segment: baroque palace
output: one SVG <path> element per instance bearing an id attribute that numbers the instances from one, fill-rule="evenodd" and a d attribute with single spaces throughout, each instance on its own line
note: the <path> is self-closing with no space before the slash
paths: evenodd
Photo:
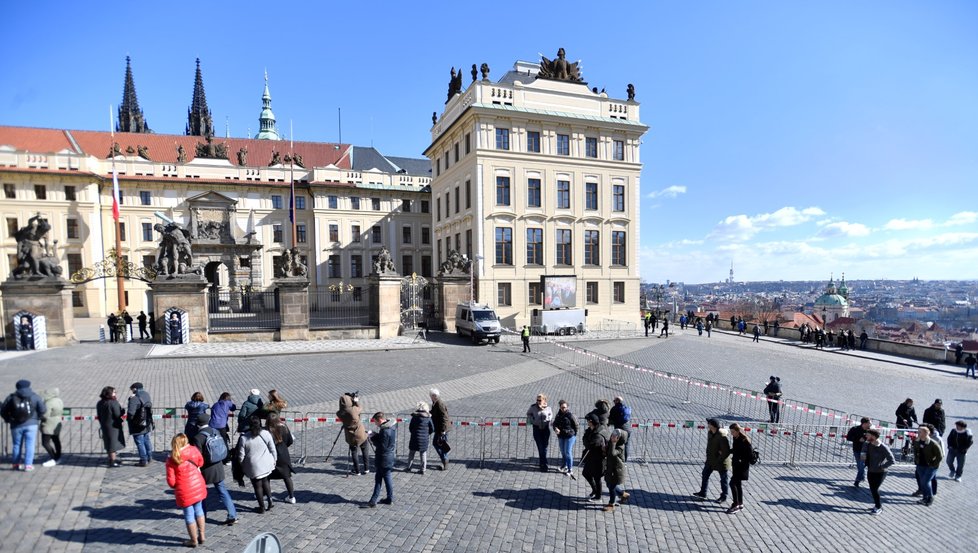
<path id="1" fill-rule="evenodd" d="M 640 296 L 638 268 L 640 140 L 645 131 L 630 84 L 627 100 L 616 100 L 584 84 L 576 64 L 565 61 L 562 49 L 557 58 L 536 63 L 519 62 L 499 79 L 491 82 L 487 65 L 463 88 L 461 71 L 453 70 L 443 114 L 434 114 L 427 159 L 386 156 L 371 147 L 283 140 L 276 127 L 267 80 L 261 100 L 260 131 L 250 138 L 216 137 L 198 61 L 185 135 L 153 134 L 139 106 L 128 58 L 116 133 L 0 126 L 0 215 L 5 223 L 0 239 L 0 275 L 7 276 L 16 264 L 16 231 L 38 213 L 53 227 L 47 239 L 67 276 L 95 268 L 116 248 L 112 210 L 113 170 L 118 176 L 123 258 L 136 267 L 153 267 L 160 236 L 154 225 L 169 218 L 189 229 L 195 263 L 215 291 L 269 288 L 286 251 L 294 243 L 308 269 L 311 291 L 342 283 L 354 296 L 365 295 L 373 260 L 386 247 L 399 274 L 432 277 L 455 250 L 473 261 L 476 300 L 495 306 L 507 325 L 528 324 L 531 309 L 541 306 L 541 275 L 577 276 L 579 305 L 589 309 L 589 322 L 605 319 L 633 320 Z M 76 317 L 102 317 L 116 309 L 116 279 L 98 278 L 76 285 L 72 298 Z M 151 309 L 150 286 L 138 280 L 126 280 L 126 302 L 131 313 Z"/>

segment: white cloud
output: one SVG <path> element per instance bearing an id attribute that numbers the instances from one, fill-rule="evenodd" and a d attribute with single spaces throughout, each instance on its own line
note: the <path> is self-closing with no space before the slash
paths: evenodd
<path id="1" fill-rule="evenodd" d="M 883 228 L 886 230 L 895 230 L 899 231 L 906 230 L 925 230 L 933 228 L 934 224 L 932 220 L 928 219 L 916 220 L 901 219 L 892 219 L 885 224 Z"/>
<path id="2" fill-rule="evenodd" d="M 952 226 L 972 224 L 978 222 L 978 212 L 973 212 L 963 211 L 965 212 L 960 212 L 953 215 L 943 224 L 946 226 Z"/>
<path id="3" fill-rule="evenodd" d="M 821 217 L 827 214 L 818 207 L 810 207 L 800 210 L 794 207 L 785 207 L 771 213 L 764 213 L 752 216 L 740 214 L 726 217 L 715 226 L 709 237 L 714 239 L 725 240 L 747 240 L 759 232 L 770 229 L 794 226 L 807 222 L 816 217 Z"/>
<path id="4" fill-rule="evenodd" d="M 646 197 L 652 199 L 657 198 L 676 198 L 678 195 L 687 193 L 687 187 L 680 185 L 673 185 L 661 190 L 651 192 Z"/>
<path id="5" fill-rule="evenodd" d="M 848 237 L 859 237 L 869 235 L 871 231 L 868 227 L 860 223 L 852 223 L 841 221 L 832 223 L 825 224 L 817 235 L 821 238 Z"/>

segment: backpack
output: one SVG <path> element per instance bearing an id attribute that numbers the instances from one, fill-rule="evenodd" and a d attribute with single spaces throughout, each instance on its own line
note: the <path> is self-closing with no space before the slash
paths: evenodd
<path id="1" fill-rule="evenodd" d="M 759 463 L 760 461 L 760 454 L 758 450 L 752 446 L 751 451 L 750 465 L 755 465 Z"/>
<path id="2" fill-rule="evenodd" d="M 151 404 L 141 403 L 140 407 L 128 415 L 128 419 L 134 429 L 141 430 L 152 426 L 152 409 Z"/>
<path id="3" fill-rule="evenodd" d="M 207 464 L 213 464 L 222 462 L 228 457 L 228 447 L 222 435 L 216 430 L 212 428 L 208 428 L 201 431 L 206 437 L 203 450 L 204 457 Z"/>
<path id="4" fill-rule="evenodd" d="M 11 424 L 18 425 L 26 422 L 31 419 L 33 412 L 32 398 L 25 398 L 16 394 L 11 394 L 8 398 L 4 405 L 2 416 L 3 420 Z"/>

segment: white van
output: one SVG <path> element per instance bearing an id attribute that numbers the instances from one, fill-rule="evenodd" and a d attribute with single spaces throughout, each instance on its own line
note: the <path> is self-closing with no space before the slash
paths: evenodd
<path id="1" fill-rule="evenodd" d="M 478 344 L 483 340 L 499 343 L 501 332 L 501 324 L 496 314 L 492 308 L 486 305 L 482 305 L 472 302 L 458 303 L 455 318 L 456 332 L 461 336 L 468 335 L 474 344 Z"/>

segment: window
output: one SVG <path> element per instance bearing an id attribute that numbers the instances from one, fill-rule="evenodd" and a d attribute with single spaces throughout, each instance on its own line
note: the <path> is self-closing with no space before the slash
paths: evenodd
<path id="1" fill-rule="evenodd" d="M 66 257 L 67 257 L 68 267 L 68 274 L 69 276 L 75 273 L 83 268 L 83 261 L 81 253 L 68 253 Z M 155 257 L 154 260 L 155 263 Z"/>
<path id="2" fill-rule="evenodd" d="M 380 198 L 371 198 L 371 200 L 372 210 L 376 211 L 380 211 L 381 209 L 381 202 Z"/>
<path id="3" fill-rule="evenodd" d="M 495 230 L 496 245 L 495 246 L 495 263 L 502 265 L 513 265 L 513 257 L 512 229 L 507 227 L 497 227 Z"/>
<path id="4" fill-rule="evenodd" d="M 503 176 L 497 176 L 496 181 L 496 205 L 502 206 L 506 206 L 510 205 L 510 178 Z"/>
<path id="5" fill-rule="evenodd" d="M 362 271 L 362 255 L 351 255 L 351 278 L 360 278 L 363 276 Z"/>
<path id="6" fill-rule="evenodd" d="M 413 262 L 413 255 L 402 255 L 402 275 L 406 276 L 410 275 L 414 273 Z"/>
<path id="7" fill-rule="evenodd" d="M 306 199 L 304 196 L 300 196 L 296 195 L 295 198 L 295 210 L 306 210 Z"/>
<path id="8" fill-rule="evenodd" d="M 41 200 L 46 200 L 46 185 L 34 185 L 36 199 Z M 120 191 L 120 197 L 122 194 L 121 189 Z M 120 198 L 119 204 L 122 203 Z"/>
<path id="9" fill-rule="evenodd" d="M 613 282 L 613 294 L 615 303 L 625 303 L 625 282 Z"/>
<path id="10" fill-rule="evenodd" d="M 441 240 L 436 240 L 437 258 L 438 263 L 440 264 L 442 259 L 442 244 Z"/>
<path id="11" fill-rule="evenodd" d="M 4 194 L 6 199 L 16 199 L 16 188 L 14 184 L 10 183 L 3 183 Z"/>
<path id="12" fill-rule="evenodd" d="M 436 220 L 440 222 L 441 216 L 441 198 L 436 198 Z"/>
<path id="13" fill-rule="evenodd" d="M 622 185 L 613 185 L 613 195 L 612 210 L 617 212 L 621 212 L 625 211 L 625 187 Z"/>
<path id="14" fill-rule="evenodd" d="M 562 209 L 570 209 L 570 181 L 557 181 L 557 208 Z"/>
<path id="15" fill-rule="evenodd" d="M 84 303 L 83 296 L 82 292 L 78 291 L 72 291 L 72 306 L 75 307 L 82 308 L 85 306 Z"/>
<path id="16" fill-rule="evenodd" d="M 465 246 L 466 250 L 466 255 L 469 260 L 473 259 L 472 254 L 472 230 L 467 228 L 466 233 L 466 242 Z"/>
<path id="17" fill-rule="evenodd" d="M 453 248 L 457 251 L 461 251 L 461 246 L 460 233 L 456 233 L 454 236 L 455 239 L 454 242 L 455 247 Z"/>
<path id="18" fill-rule="evenodd" d="M 557 155 L 568 156 L 570 155 L 569 148 L 569 135 L 559 134 L 557 136 Z"/>
<path id="19" fill-rule="evenodd" d="M 598 282 L 586 282 L 586 302 L 589 304 L 595 304 L 599 302 L 598 297 Z"/>
<path id="20" fill-rule="evenodd" d="M 454 162 L 458 162 L 459 161 L 460 153 L 459 143 L 455 143 L 454 146 Z"/>
<path id="21" fill-rule="evenodd" d="M 339 255 L 330 255 L 327 262 L 328 264 L 328 278 L 342 278 L 341 269 L 341 263 Z"/>
<path id="22" fill-rule="evenodd" d="M 143 267 L 154 267 L 156 263 L 156 256 L 152 255 L 143 255 L 142 259 L 142 263 Z M 250 260 L 249 258 L 242 258 Z"/>
<path id="23" fill-rule="evenodd" d="M 250 256 L 239 256 L 239 266 L 243 268 L 251 268 L 252 264 L 252 260 Z M 152 258 L 154 256 L 147 256 Z"/>
<path id="24" fill-rule="evenodd" d="M 585 183 L 586 190 L 585 195 L 585 209 L 590 210 L 598 210 L 598 187 L 597 183 Z"/>
<path id="25" fill-rule="evenodd" d="M 77 197 L 76 190 L 76 186 L 69 186 L 64 186 L 65 199 L 68 201 L 76 201 Z"/>
<path id="26" fill-rule="evenodd" d="M 363 298 L 362 287 L 357 286 L 353 288 L 352 293 L 352 297 L 354 302 L 361 302 Z"/>
<path id="27" fill-rule="evenodd" d="M 455 208 L 455 214 L 459 213 L 460 209 L 460 191 L 459 187 L 455 187 L 455 198 L 454 202 Z"/>
<path id="28" fill-rule="evenodd" d="M 441 162 L 440 158 L 436 160 L 436 176 L 438 176 L 440 175 L 441 167 Z"/>
<path id="29" fill-rule="evenodd" d="M 451 212 L 451 190 L 446 190 L 445 197 L 445 218 L 449 217 Z"/>
<path id="30" fill-rule="evenodd" d="M 14 217 L 6 217 L 7 234 L 9 238 L 15 238 L 18 231 L 19 227 L 18 219 Z"/>
<path id="31" fill-rule="evenodd" d="M 66 231 L 68 239 L 79 239 L 79 229 L 78 220 L 74 218 L 68 218 L 66 221 Z M 152 240 L 152 229 L 150 225 L 150 236 L 149 240 Z M 144 223 L 145 226 L 148 223 Z"/>
<path id="32" fill-rule="evenodd" d="M 586 157 L 593 158 L 598 158 L 598 153 L 597 138 L 591 137 L 586 137 L 585 140 L 586 151 L 585 153 Z"/>
<path id="33" fill-rule="evenodd" d="M 421 255 L 421 276 L 426 277 L 431 277 L 432 273 L 431 269 L 432 263 L 431 264 L 432 259 L 430 255 Z"/>
<path id="34" fill-rule="evenodd" d="M 142 233 L 142 237 L 143 241 L 149 242 L 153 242 L 153 232 L 152 223 L 148 222 L 141 222 Z"/>
<path id="35" fill-rule="evenodd" d="M 306 224 L 296 224 L 296 243 L 306 243 Z"/>
<path id="36" fill-rule="evenodd" d="M 422 227 L 421 232 L 421 245 L 430 245 L 430 227 Z"/>
<path id="37" fill-rule="evenodd" d="M 466 155 L 470 153 L 471 149 L 471 134 L 467 133 L 464 140 L 465 144 L 465 150 L 464 150 Z"/>
<path id="38" fill-rule="evenodd" d="M 273 224 L 273 242 L 278 243 L 283 243 L 283 230 L 281 224 Z"/>
<path id="39" fill-rule="evenodd" d="M 624 141 L 619 140 L 615 140 L 613 143 L 614 150 L 613 153 L 613 158 L 616 160 L 625 160 L 624 151 Z"/>
<path id="40" fill-rule="evenodd" d="M 329 242 L 339 242 L 338 224 L 329 224 L 328 228 L 329 238 Z"/>
<path id="41" fill-rule="evenodd" d="M 619 266 L 626 266 L 626 236 L 624 231 L 612 231 L 612 265 Z"/>
<path id="42" fill-rule="evenodd" d="M 542 304 L 542 290 L 541 286 L 539 282 L 529 282 L 528 285 L 528 304 L 533 305 L 538 305 Z"/>
<path id="43" fill-rule="evenodd" d="M 421 213 L 429 213 L 430 211 L 430 202 L 427 200 L 421 200 Z"/>
<path id="44" fill-rule="evenodd" d="M 512 287 L 511 283 L 498 283 L 497 288 L 497 304 L 500 306 L 512 306 Z"/>
<path id="45" fill-rule="evenodd" d="M 471 181 L 467 180 L 465 186 L 465 207 L 470 209 L 471 205 Z"/>
<path id="46" fill-rule="evenodd" d="M 352 241 L 354 243 L 361 243 L 361 229 L 360 225 L 352 225 L 351 229 Z"/>
<path id="47" fill-rule="evenodd" d="M 540 132 L 536 131 L 527 131 L 527 151 L 531 152 L 540 153 Z"/>
<path id="48" fill-rule="evenodd" d="M 139 193 L 140 201 L 140 205 L 147 206 L 151 205 L 151 191 L 140 191 Z"/>
<path id="49" fill-rule="evenodd" d="M 572 265 L 572 231 L 568 229 L 558 229 L 556 232 L 556 263 L 559 265 Z"/>
<path id="50" fill-rule="evenodd" d="M 584 247 L 584 265 L 600 265 L 599 242 L 599 231 L 593 230 L 585 230 Z"/>
<path id="51" fill-rule="evenodd" d="M 282 209 L 283 205 L 282 196 L 280 195 L 271 195 L 272 207 L 274 209 Z"/>
<path id="52" fill-rule="evenodd" d="M 124 242 L 127 238 L 126 237 L 126 225 L 124 222 L 120 222 L 119 225 L 119 232 L 120 240 Z"/>
<path id="53" fill-rule="evenodd" d="M 527 207 L 541 207 L 541 180 L 536 178 L 530 178 L 527 182 Z"/>
<path id="54" fill-rule="evenodd" d="M 328 209 L 338 209 L 338 197 L 334 195 L 327 196 L 327 203 Z M 356 198 L 356 203 L 359 204 L 359 198 Z M 359 207 L 357 204 L 357 210 Z"/>
<path id="55" fill-rule="evenodd" d="M 495 133 L 496 139 L 496 150 L 510 150 L 509 143 L 509 129 L 497 128 Z"/>
<path id="56" fill-rule="evenodd" d="M 402 229 L 402 243 L 407 244 L 412 244 L 412 228 L 409 226 L 403 226 Z"/>
<path id="57" fill-rule="evenodd" d="M 354 210 L 359 210 L 361 209 L 360 204 L 360 197 L 350 197 L 351 205 L 351 209 Z"/>
<path id="58" fill-rule="evenodd" d="M 445 163 L 445 167 L 446 171 L 448 169 L 450 164 L 449 159 L 449 152 L 447 151 L 445 151 L 444 157 Z"/>
<path id="59" fill-rule="evenodd" d="M 527 246 L 527 252 L 526 263 L 532 265 L 543 265 L 543 228 L 527 228 L 526 234 Z"/>
<path id="60" fill-rule="evenodd" d="M 372 243 L 377 244 L 382 243 L 382 231 L 380 225 L 374 225 L 371 229 L 371 237 Z"/>
<path id="61" fill-rule="evenodd" d="M 407 199 L 402 199 L 402 212 L 407 213 L 411 212 L 411 200 Z"/>

